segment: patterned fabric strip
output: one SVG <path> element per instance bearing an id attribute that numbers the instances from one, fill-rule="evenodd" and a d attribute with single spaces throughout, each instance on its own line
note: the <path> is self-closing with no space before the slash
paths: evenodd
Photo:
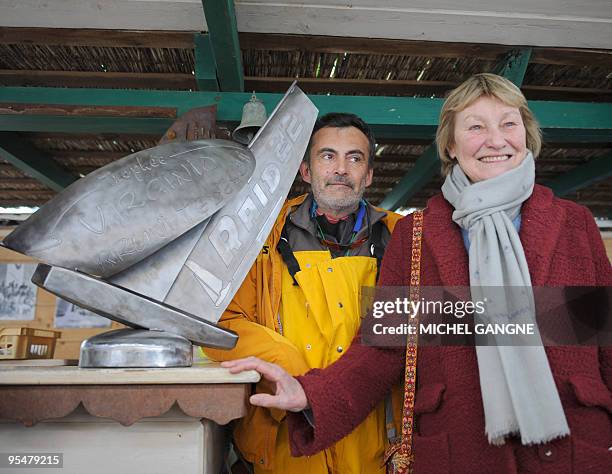
<path id="1" fill-rule="evenodd" d="M 416 385 L 417 353 L 418 330 L 413 334 L 409 334 L 407 338 L 403 411 L 402 418 L 402 430 L 399 454 L 407 460 L 406 470 L 401 472 L 412 472 L 414 463 L 414 456 L 412 443 L 414 423 L 414 408 Z M 420 299 L 420 281 L 421 247 L 423 228 L 423 211 L 414 211 L 412 242 L 410 286 L 409 295 L 411 301 L 416 302 Z M 418 324 L 418 315 L 415 315 L 414 323 Z"/>

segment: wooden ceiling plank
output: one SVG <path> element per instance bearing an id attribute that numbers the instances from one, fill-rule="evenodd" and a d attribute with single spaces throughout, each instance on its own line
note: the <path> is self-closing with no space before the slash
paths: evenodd
<path id="1" fill-rule="evenodd" d="M 599 0 L 584 0 L 580 2 L 559 2 L 523 0 L 519 4 L 515 1 L 509 10 L 507 0 L 474 0 L 460 4 L 446 0 L 413 0 L 409 2 L 376 2 L 372 0 L 358 0 L 350 3 L 342 2 L 286 0 L 280 4 L 271 0 L 239 2 L 239 31 L 279 33 L 292 34 L 297 32 L 305 34 L 319 35 L 331 32 L 339 36 L 351 36 L 453 42 L 501 43 L 516 46 L 525 45 L 582 48 L 610 48 L 610 23 L 612 15 L 606 2 Z"/>
<path id="2" fill-rule="evenodd" d="M 570 48 L 548 48 L 534 47 L 532 50 L 531 62 L 537 64 L 561 65 L 584 66 L 590 67 L 596 65 L 608 68 L 612 66 L 612 50 L 608 49 L 592 49 Z"/>
<path id="3" fill-rule="evenodd" d="M 19 189 L 17 190 L 3 190 L 4 193 L 9 194 L 9 196 L 4 196 L 0 199 L 0 203 L 4 202 L 6 197 L 9 202 L 13 198 L 17 198 L 22 197 L 27 198 L 35 196 L 40 199 L 48 200 L 56 194 L 54 191 L 48 190 Z"/>
<path id="4" fill-rule="evenodd" d="M 472 58 L 484 60 L 497 60 L 513 47 L 495 44 L 460 43 L 372 38 L 321 36 L 240 32 L 240 42 L 243 49 L 282 51 L 305 51 L 325 53 L 371 54 L 378 55 L 398 55 L 445 58 Z M 612 67 L 612 51 L 606 49 L 559 48 L 533 47 L 531 63 L 540 64 L 578 66 L 591 66 L 595 64 Z"/>
<path id="5" fill-rule="evenodd" d="M 29 115 L 50 115 L 73 116 L 97 116 L 120 117 L 140 117 L 177 118 L 177 113 L 176 108 L 166 107 L 147 107 L 103 105 L 91 106 L 85 105 L 26 103 L 7 103 L 0 103 L 0 114 Z"/>
<path id="6" fill-rule="evenodd" d="M 205 21 L 201 6 L 197 0 L 40 0 L 12 0 L 0 2 L 0 17 L 3 25 L 14 27 L 75 28 L 93 29 L 195 31 L 205 28 Z"/>
<path id="7" fill-rule="evenodd" d="M 418 56 L 448 58 L 469 57 L 481 59 L 495 60 L 511 48 L 507 46 L 488 44 L 438 42 L 373 38 L 321 36 L 290 34 L 256 33 L 240 32 L 240 46 L 245 49 L 284 51 L 308 51 L 326 53 L 373 54 Z"/>
<path id="8" fill-rule="evenodd" d="M 21 27 L 0 27 L 0 44 L 26 44 L 76 46 L 112 47 L 117 48 L 126 47 L 194 49 L 193 32 L 183 31 L 147 31 L 69 28 L 43 28 Z"/>
<path id="9" fill-rule="evenodd" d="M 68 71 L 15 70 L 0 70 L 0 84 L 4 86 L 32 87 L 71 87 L 102 88 L 145 89 L 187 90 L 196 88 L 196 80 L 192 74 L 176 73 L 150 73 L 116 72 Z"/>

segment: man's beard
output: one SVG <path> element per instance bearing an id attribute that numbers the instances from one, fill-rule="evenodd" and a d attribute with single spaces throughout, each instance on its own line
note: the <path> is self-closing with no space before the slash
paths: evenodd
<path id="1" fill-rule="evenodd" d="M 365 178 L 361 181 L 358 192 L 355 189 L 355 184 L 341 176 L 330 183 L 325 183 L 322 188 L 318 185 L 312 184 L 312 190 L 315 200 L 320 208 L 330 210 L 336 213 L 344 213 L 348 214 L 358 208 L 360 200 L 362 199 L 365 189 Z M 340 183 L 348 185 L 347 191 L 351 190 L 340 196 L 335 196 L 327 192 L 325 188 L 329 185 L 336 183 Z"/>

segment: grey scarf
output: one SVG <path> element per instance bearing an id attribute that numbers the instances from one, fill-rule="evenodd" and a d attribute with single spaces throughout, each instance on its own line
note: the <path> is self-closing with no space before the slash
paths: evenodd
<path id="1" fill-rule="evenodd" d="M 535 178 L 535 167 L 533 155 L 529 153 L 518 167 L 493 178 L 472 184 L 459 166 L 455 165 L 442 186 L 443 197 L 455 208 L 452 218 L 461 228 L 468 230 L 470 243 L 469 254 L 470 289 L 474 301 L 486 301 L 486 322 L 535 322 L 535 307 L 529 271 L 522 243 L 512 221 L 519 215 L 522 203 L 532 194 Z M 476 347 L 485 419 L 485 431 L 491 444 L 503 445 L 506 436 L 520 433 L 522 444 L 544 443 L 556 438 L 569 434 L 569 429 L 541 340 L 538 333 L 535 338 L 537 345 L 523 346 L 503 345 L 503 339 L 495 340 L 496 344 Z"/>

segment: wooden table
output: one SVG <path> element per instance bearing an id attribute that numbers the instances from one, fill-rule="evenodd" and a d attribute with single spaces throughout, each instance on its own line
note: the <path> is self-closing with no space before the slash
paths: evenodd
<path id="1" fill-rule="evenodd" d="M 83 369 L 72 366 L 38 367 L 0 366 L 0 444 L 2 452 L 26 453 L 31 452 L 64 453 L 63 473 L 170 473 L 218 473 L 222 462 L 225 432 L 222 426 L 246 414 L 250 384 L 259 381 L 259 374 L 253 371 L 233 375 L 215 363 L 208 362 L 188 368 L 148 369 Z M 16 469 L 15 473 L 24 473 L 24 469 Z"/>

